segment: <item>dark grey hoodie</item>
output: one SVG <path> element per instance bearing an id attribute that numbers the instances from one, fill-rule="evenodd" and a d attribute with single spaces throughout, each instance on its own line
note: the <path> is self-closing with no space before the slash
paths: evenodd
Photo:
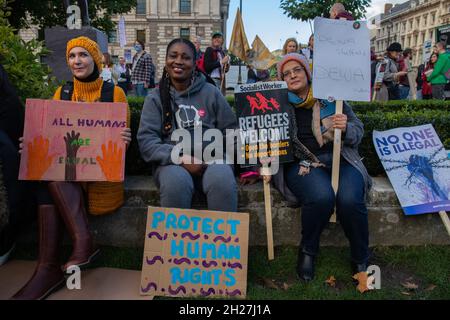
<path id="1" fill-rule="evenodd" d="M 225 130 L 237 128 L 237 122 L 236 117 L 226 100 L 218 89 L 213 85 L 206 82 L 206 78 L 201 74 L 199 74 L 192 85 L 186 91 L 178 92 L 172 86 L 171 93 L 172 108 L 174 115 L 173 124 L 172 128 L 184 128 L 188 130 L 201 123 L 203 130 L 215 128 L 221 130 L 225 135 Z M 174 163 L 171 160 L 171 152 L 174 146 L 174 143 L 169 136 L 163 136 L 163 122 L 162 107 L 159 89 L 157 88 L 150 92 L 146 98 L 140 120 L 140 124 L 137 136 L 138 143 L 142 157 L 146 162 L 150 162 L 155 165 L 169 165 Z"/>

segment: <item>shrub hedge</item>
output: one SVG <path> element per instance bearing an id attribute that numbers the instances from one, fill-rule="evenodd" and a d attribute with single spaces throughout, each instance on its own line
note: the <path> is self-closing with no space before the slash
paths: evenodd
<path id="1" fill-rule="evenodd" d="M 423 100 L 421 101 L 403 101 L 392 101 L 385 103 L 376 102 L 372 103 L 352 102 L 352 106 L 358 116 L 364 124 L 365 128 L 365 133 L 360 148 L 360 153 L 369 172 L 372 176 L 383 175 L 384 171 L 376 153 L 372 140 L 372 134 L 373 130 L 382 131 L 400 127 L 405 127 L 421 125 L 431 123 L 435 129 L 446 148 L 450 150 L 450 101 Z M 141 159 L 136 139 L 136 133 L 139 126 L 139 121 L 144 99 L 135 97 L 129 97 L 128 101 L 132 111 L 131 118 L 131 127 L 134 139 L 127 153 L 127 174 L 133 175 L 144 174 L 150 174 L 150 167 Z M 227 100 L 234 109 L 234 96 L 227 96 Z"/>

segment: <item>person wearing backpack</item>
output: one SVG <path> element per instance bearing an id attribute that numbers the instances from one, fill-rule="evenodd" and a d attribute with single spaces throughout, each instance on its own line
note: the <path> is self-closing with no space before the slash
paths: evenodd
<path id="1" fill-rule="evenodd" d="M 94 244 L 93 237 L 89 229 L 87 217 L 87 206 L 84 201 L 85 195 L 84 190 L 87 190 L 89 213 L 101 214 L 114 211 L 123 204 L 123 183 L 103 182 L 96 182 L 82 183 L 70 181 L 54 181 L 50 182 L 38 181 L 36 185 L 38 197 L 39 255 L 37 265 L 31 278 L 24 287 L 17 292 L 11 299 L 16 300 L 38 300 L 43 299 L 59 288 L 65 283 L 64 274 L 71 265 L 80 267 L 88 265 L 99 252 Z M 111 83 L 103 81 L 100 77 L 102 70 L 102 54 L 97 43 L 86 37 L 78 37 L 67 42 L 66 59 L 69 67 L 74 77 L 73 82 L 69 82 L 57 89 L 54 95 L 53 100 L 67 100 L 77 102 L 127 102 L 126 97 L 122 89 Z M 63 228 L 67 229 L 73 244 L 73 251 L 67 262 L 62 267 L 59 262 Z M 121 134 L 126 147 L 131 143 L 131 132 L 129 128 L 125 128 Z M 130 124 L 130 113 L 127 106 L 127 124 Z M 20 143 L 20 151 L 25 147 Z"/>
<path id="2" fill-rule="evenodd" d="M 427 78 L 428 82 L 430 82 L 432 87 L 432 95 L 433 99 L 445 100 L 445 87 L 448 82 L 450 78 L 450 54 L 446 52 L 445 44 L 442 42 L 437 42 L 436 46 L 438 50 L 439 56 L 432 73 Z"/>

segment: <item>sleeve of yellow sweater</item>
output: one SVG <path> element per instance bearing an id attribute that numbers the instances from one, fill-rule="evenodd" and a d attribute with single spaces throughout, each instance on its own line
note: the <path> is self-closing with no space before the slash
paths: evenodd
<path id="1" fill-rule="evenodd" d="M 122 102 L 127 103 L 127 126 L 130 127 L 130 110 L 129 105 L 128 105 L 126 96 L 121 87 L 115 86 L 114 91 L 114 102 Z"/>

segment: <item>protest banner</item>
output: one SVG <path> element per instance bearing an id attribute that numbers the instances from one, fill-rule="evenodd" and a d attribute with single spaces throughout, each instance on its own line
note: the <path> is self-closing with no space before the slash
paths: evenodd
<path id="1" fill-rule="evenodd" d="M 131 49 L 125 49 L 124 52 L 124 56 L 126 63 L 127 64 L 131 64 L 132 62 L 132 54 Z"/>
<path id="2" fill-rule="evenodd" d="M 370 101 L 371 86 L 370 81 L 371 77 L 370 66 L 370 37 L 366 22 L 328 19 L 318 17 L 314 19 L 315 40 L 314 49 L 313 95 L 313 97 L 336 102 L 336 114 L 342 114 L 343 106 L 343 100 L 360 101 Z M 341 146 L 341 130 L 336 128 L 334 140 L 332 175 L 332 184 L 335 194 L 338 190 Z M 336 218 L 335 213 L 330 221 L 335 222 Z"/>
<path id="3" fill-rule="evenodd" d="M 181 297 L 185 296 L 222 297 L 234 297 L 245 298 L 246 294 L 248 254 L 249 215 L 245 213 L 238 213 L 149 207 L 148 211 L 140 291 L 142 295 L 152 295 Z"/>
<path id="4" fill-rule="evenodd" d="M 288 97 L 287 84 L 282 81 L 277 82 L 267 82 L 237 86 L 235 90 L 236 112 L 238 118 L 240 133 L 241 157 L 245 157 L 245 165 L 256 165 L 257 163 L 266 165 L 270 162 L 284 163 L 293 161 L 293 155 L 291 149 L 289 126 L 289 119 L 288 108 L 290 108 L 288 101 Z M 274 259 L 272 221 L 270 191 L 270 186 L 269 182 L 264 182 L 265 205 L 266 211 L 266 223 L 268 242 L 268 255 L 270 260 Z M 271 171 L 267 170 L 262 175 L 267 175 Z"/>
<path id="5" fill-rule="evenodd" d="M 406 215 L 414 215 L 437 212 L 439 213 L 450 235 L 450 224 L 445 211 L 450 211 L 450 161 L 442 144 L 432 125 L 428 124 L 422 126 L 399 128 L 381 132 L 373 131 L 373 142 L 378 155 L 393 186 L 403 210 Z"/>
<path id="6" fill-rule="evenodd" d="M 124 16 L 121 16 L 119 22 L 119 40 L 120 48 L 124 48 L 125 47 L 127 42 L 126 35 L 125 20 Z"/>
<path id="7" fill-rule="evenodd" d="M 87 103 L 53 100 L 28 99 L 26 103 L 24 138 L 20 165 L 19 180 L 69 181 L 110 181 L 119 182 L 124 180 L 125 145 L 120 134 L 127 126 L 127 105 L 123 103 Z"/>

